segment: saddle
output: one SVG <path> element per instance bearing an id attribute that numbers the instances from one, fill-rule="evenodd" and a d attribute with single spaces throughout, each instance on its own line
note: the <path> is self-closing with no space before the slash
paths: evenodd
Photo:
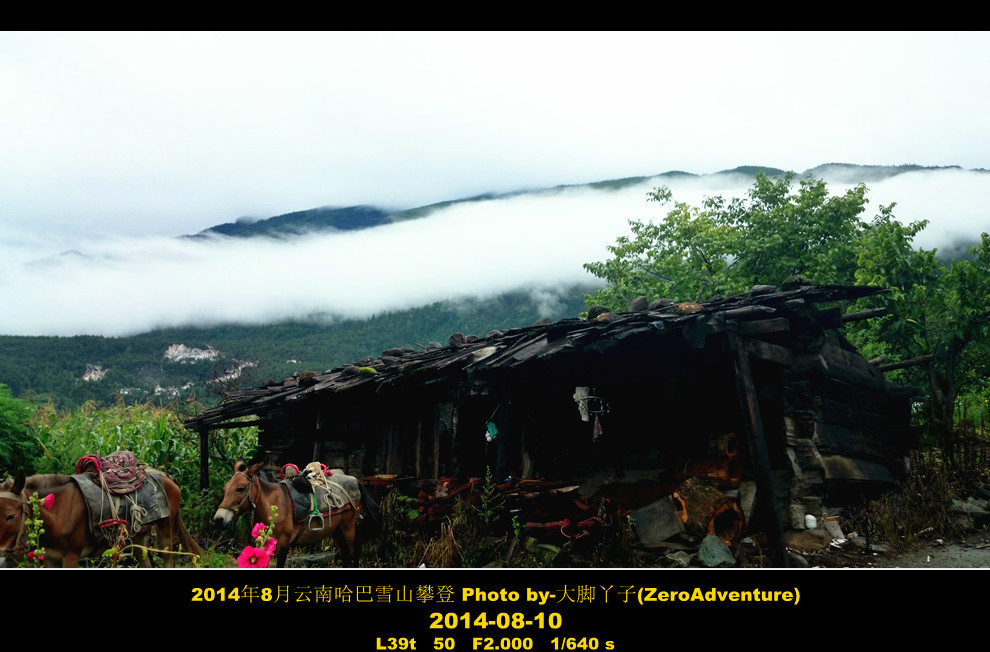
<path id="1" fill-rule="evenodd" d="M 150 528 L 151 524 L 170 515 L 170 509 L 162 478 L 163 473 L 145 466 L 129 451 L 121 451 L 104 457 L 92 455 L 81 458 L 77 463 L 77 474 L 72 477 L 85 499 L 89 516 L 89 531 L 96 538 L 103 537 L 110 546 L 117 540 L 122 526 L 128 535 L 132 536 Z"/>
<path id="2" fill-rule="evenodd" d="M 106 491 L 112 494 L 121 495 L 134 492 L 144 483 L 146 476 L 134 453 L 130 451 L 119 451 L 104 457 L 93 455 L 83 457 L 78 460 L 76 470 L 77 474 L 92 472 L 94 476 L 104 487 Z"/>
<path id="3" fill-rule="evenodd" d="M 360 490 L 357 478 L 345 474 L 339 470 L 328 470 L 317 461 L 306 466 L 301 475 L 284 478 L 281 482 L 288 490 L 293 503 L 294 517 L 297 522 L 309 521 L 311 529 L 322 529 L 322 519 L 352 509 L 357 509 L 360 498 Z"/>

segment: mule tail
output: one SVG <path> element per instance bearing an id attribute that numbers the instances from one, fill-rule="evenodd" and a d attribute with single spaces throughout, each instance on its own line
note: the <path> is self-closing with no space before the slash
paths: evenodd
<path id="1" fill-rule="evenodd" d="M 187 530 L 182 519 L 181 512 L 176 514 L 175 525 L 175 530 L 178 535 L 179 540 L 185 551 L 202 557 L 206 554 Z"/>
<path id="2" fill-rule="evenodd" d="M 380 532 L 382 526 L 380 509 L 378 504 L 366 487 L 364 483 L 359 480 L 358 484 L 360 489 L 362 510 L 365 519 L 362 525 L 367 524 L 367 529 L 366 534 L 374 536 Z M 365 529 L 363 526 L 359 531 Z"/>

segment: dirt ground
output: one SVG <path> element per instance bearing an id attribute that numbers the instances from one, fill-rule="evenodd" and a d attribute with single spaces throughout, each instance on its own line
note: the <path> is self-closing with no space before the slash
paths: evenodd
<path id="1" fill-rule="evenodd" d="M 835 568 L 857 568 L 954 569 L 973 568 L 990 569 L 990 532 L 979 532 L 970 534 L 951 541 L 939 539 L 920 542 L 905 550 L 892 550 L 868 551 L 859 547 L 853 547 L 840 551 L 831 551 L 812 556 L 808 560 L 812 566 Z"/>

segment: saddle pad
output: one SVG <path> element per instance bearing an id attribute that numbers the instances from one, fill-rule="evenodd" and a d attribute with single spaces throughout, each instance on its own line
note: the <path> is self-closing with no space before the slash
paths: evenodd
<path id="1" fill-rule="evenodd" d="M 358 478 L 353 476 L 347 475 L 339 470 L 333 470 L 330 475 L 325 476 L 323 481 L 330 487 L 331 493 L 335 493 L 340 497 L 353 504 L 357 504 L 360 500 L 362 495 L 360 487 L 360 482 Z M 340 490 L 338 492 L 334 492 L 334 489 Z"/>
<path id="2" fill-rule="evenodd" d="M 94 537 L 103 536 L 115 540 L 118 529 L 104 526 L 119 523 L 125 524 L 129 534 L 135 534 L 145 527 L 170 515 L 168 499 L 165 493 L 161 472 L 149 469 L 142 472 L 151 482 L 145 482 L 136 490 L 124 495 L 112 494 L 105 491 L 94 473 L 85 473 L 71 476 L 83 494 L 89 513 L 89 530 Z"/>
<path id="3" fill-rule="evenodd" d="M 316 499 L 315 505 L 320 514 L 324 517 L 344 511 L 350 508 L 350 503 L 340 490 L 334 488 L 328 489 L 322 486 L 313 486 L 313 492 L 301 492 L 288 480 L 281 483 L 287 488 L 293 504 L 294 515 L 295 521 L 304 521 L 314 514 L 314 504 L 313 500 L 314 494 Z"/>

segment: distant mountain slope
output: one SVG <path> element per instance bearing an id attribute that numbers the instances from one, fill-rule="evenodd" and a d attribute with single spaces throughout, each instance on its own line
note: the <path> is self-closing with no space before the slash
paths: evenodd
<path id="1" fill-rule="evenodd" d="M 219 391 L 231 386 L 254 387 L 269 378 L 280 381 L 296 372 L 311 371 L 321 372 L 369 357 L 377 357 L 385 350 L 398 347 L 426 347 L 432 340 L 446 346 L 453 332 L 482 337 L 492 330 L 527 326 L 544 317 L 553 321 L 576 316 L 584 310 L 584 295 L 598 288 L 579 286 L 535 291 L 520 290 L 492 297 L 435 303 L 412 309 L 384 313 L 366 320 L 300 319 L 263 326 L 235 324 L 162 329 L 127 337 L 75 336 L 71 337 L 24 336 L 0 336 L 0 383 L 8 385 L 15 396 L 53 402 L 58 408 L 73 408 L 89 400 L 111 405 L 120 397 L 129 402 L 153 400 L 165 402 L 194 395 L 205 404 L 217 402 Z"/>
<path id="2" fill-rule="evenodd" d="M 575 316 L 584 309 L 583 296 L 597 287 L 571 287 L 541 293 L 519 290 L 491 298 L 436 303 L 408 310 L 385 313 L 366 320 L 307 319 L 305 314 L 262 327 L 237 324 L 157 330 L 130 337 L 42 337 L 0 336 L 0 383 L 9 385 L 16 396 L 34 395 L 50 399 L 59 407 L 70 407 L 88 400 L 109 402 L 122 395 L 126 400 L 169 399 L 194 392 L 200 397 L 215 391 L 221 382 L 256 384 L 267 378 L 280 379 L 300 370 L 324 371 L 396 347 L 426 345 L 430 340 L 445 344 L 451 332 L 482 335 L 493 329 L 527 325 L 540 318 L 558 319 Z M 447 206 L 527 195 L 551 195 L 571 189 L 585 189 L 603 194 L 647 183 L 662 185 L 676 179 L 764 173 L 773 177 L 786 173 L 781 169 L 762 166 L 742 166 L 707 176 L 680 171 L 497 194 L 491 193 L 397 211 L 369 205 L 302 210 L 255 221 L 248 219 L 212 227 L 190 237 L 217 235 L 234 238 L 294 237 L 327 230 L 350 231 L 380 227 L 396 221 L 418 219 Z M 840 183 L 875 182 L 909 172 L 955 170 L 959 167 L 873 166 L 827 163 L 798 174 Z M 74 250 L 36 263 L 55 266 L 62 260 L 97 258 Z M 963 256 L 970 243 L 962 241 L 957 247 L 940 249 L 940 255 Z"/>
<path id="3" fill-rule="evenodd" d="M 710 177 L 720 175 L 743 175 L 752 177 L 760 173 L 776 178 L 786 173 L 783 169 L 767 166 L 747 165 L 703 175 L 676 170 L 656 174 L 542 188 L 519 190 L 502 193 L 487 193 L 401 210 L 392 210 L 366 205 L 346 207 L 324 207 L 298 211 L 255 221 L 243 218 L 235 222 L 218 225 L 200 232 L 197 236 L 216 234 L 234 237 L 289 236 L 324 230 L 356 230 L 425 217 L 440 209 L 453 205 L 502 199 L 527 194 L 540 194 L 557 192 L 563 189 L 586 189 L 604 191 L 614 191 L 653 180 L 658 186 L 675 177 Z M 825 163 L 796 174 L 802 178 L 809 176 L 842 183 L 872 183 L 910 172 L 925 170 L 939 170 L 962 169 L 958 166 L 923 166 L 911 164 L 891 166 Z"/>
<path id="4" fill-rule="evenodd" d="M 218 225 L 200 232 L 199 236 L 214 234 L 237 237 L 302 235 L 308 232 L 334 230 L 354 230 L 368 228 L 387 223 L 391 211 L 366 205 L 339 208 L 323 207 L 299 211 L 255 221 L 244 218 L 235 222 Z"/>
<path id="5" fill-rule="evenodd" d="M 922 166 L 909 164 L 895 166 L 861 165 L 838 163 L 826 163 L 805 171 L 802 176 L 810 175 L 814 177 L 850 183 L 871 183 L 887 179 L 900 174 L 917 171 L 954 170 L 961 170 L 960 166 Z"/>

